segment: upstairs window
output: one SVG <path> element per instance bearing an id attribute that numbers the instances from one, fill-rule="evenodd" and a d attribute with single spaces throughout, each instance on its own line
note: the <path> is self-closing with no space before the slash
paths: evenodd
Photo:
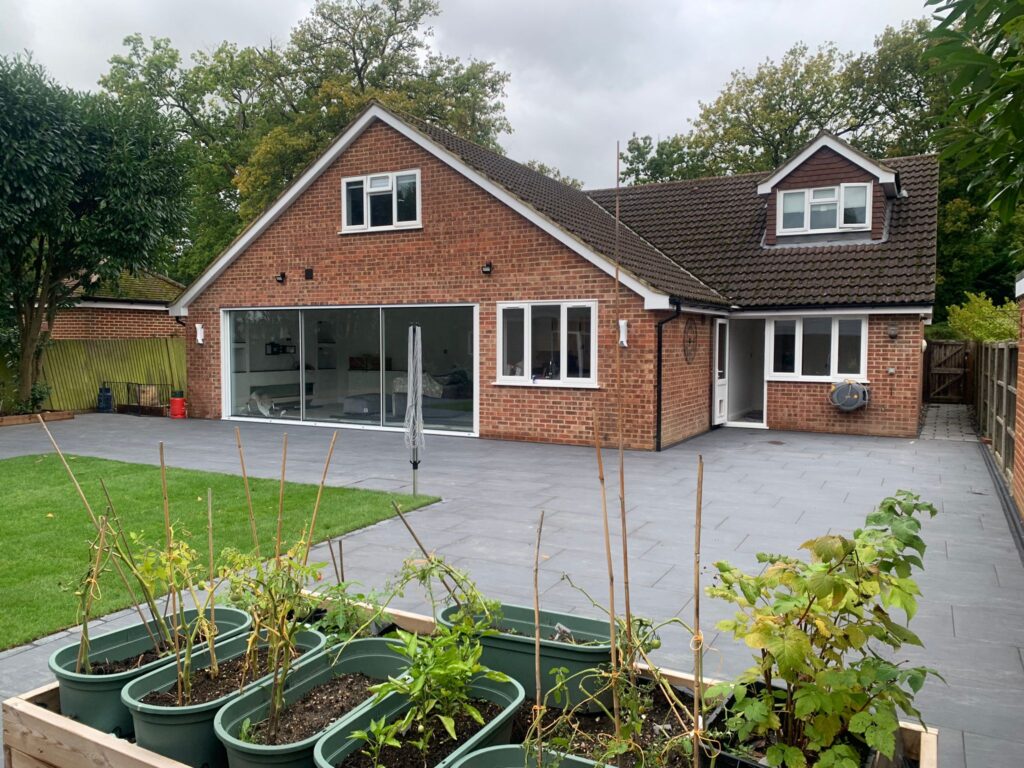
<path id="1" fill-rule="evenodd" d="M 404 171 L 345 178 L 342 183 L 343 205 L 342 233 L 421 227 L 420 212 L 420 174 L 418 170 Z"/>
<path id="2" fill-rule="evenodd" d="M 596 386 L 596 363 L 597 347 L 596 324 L 596 302 L 539 302 L 539 303 L 498 304 L 498 382 L 506 384 L 527 384 L 553 386 Z"/>
<path id="3" fill-rule="evenodd" d="M 798 190 L 787 190 L 778 192 L 777 234 L 810 234 L 870 229 L 870 208 L 871 197 L 870 192 L 871 185 L 867 183 L 857 183 Z"/>

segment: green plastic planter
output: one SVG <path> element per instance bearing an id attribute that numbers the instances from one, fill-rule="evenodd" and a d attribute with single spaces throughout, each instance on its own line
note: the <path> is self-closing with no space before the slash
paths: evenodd
<path id="1" fill-rule="evenodd" d="M 226 749 L 229 767 L 246 768 L 250 766 L 275 766 L 279 768 L 307 768 L 312 763 L 314 746 L 320 737 L 337 723 L 346 722 L 374 705 L 372 696 L 322 732 L 301 741 L 283 745 L 260 745 L 242 741 L 238 738 L 243 722 L 249 720 L 253 725 L 264 720 L 269 709 L 271 688 L 270 681 L 245 691 L 218 711 L 214 720 L 215 733 Z M 377 638 L 353 640 L 339 653 L 336 648 L 329 648 L 299 662 L 290 674 L 285 693 L 285 706 L 300 699 L 310 690 L 336 676 L 357 672 L 379 680 L 403 674 L 407 666 L 406 660 L 392 649 L 389 640 Z"/>
<path id="2" fill-rule="evenodd" d="M 525 698 L 524 688 L 514 680 L 502 682 L 481 678 L 472 685 L 473 697 L 487 700 L 502 707 L 501 712 L 434 768 L 448 768 L 474 750 L 509 742 L 513 725 L 513 717 Z M 363 747 L 364 742 L 351 738 L 353 730 L 368 729 L 371 720 L 385 717 L 390 721 L 400 718 L 412 706 L 404 696 L 393 695 L 387 697 L 376 705 L 332 726 L 316 745 L 314 756 L 316 768 L 332 768 Z"/>
<path id="3" fill-rule="evenodd" d="M 206 703 L 179 707 L 148 704 L 140 701 L 152 692 L 172 689 L 176 685 L 177 673 L 174 665 L 166 665 L 132 681 L 122 688 L 121 700 L 132 713 L 136 743 L 140 746 L 196 768 L 213 768 L 224 765 L 227 759 L 223 745 L 216 737 L 213 723 L 217 710 L 242 693 L 236 691 Z M 243 635 L 216 642 L 218 662 L 223 663 L 242 656 L 247 649 L 250 635 Z M 297 635 L 296 643 L 303 656 L 309 656 L 322 650 L 327 639 L 317 631 L 303 631 Z M 195 671 L 206 669 L 210 663 L 209 650 L 193 656 L 193 667 Z M 269 680 L 270 674 L 246 684 L 246 689 Z"/>
<path id="4" fill-rule="evenodd" d="M 570 678 L 568 694 L 557 704 L 553 699 L 547 702 L 549 706 L 574 706 L 582 703 L 602 685 L 598 680 L 580 675 L 584 671 L 611 664 L 611 647 L 608 621 L 549 611 L 540 611 L 542 690 L 543 696 L 555 685 L 556 679 L 551 670 L 566 667 Z M 504 672 L 533 694 L 536 688 L 535 667 L 534 613 L 532 608 L 502 603 L 501 608 L 503 615 L 501 626 L 510 628 L 519 634 L 501 633 L 480 637 L 483 648 L 482 663 L 491 668 Z M 575 638 L 585 644 L 576 644 L 551 640 L 556 624 L 561 624 L 572 632 Z M 456 605 L 443 610 L 439 618 L 440 623 L 451 627 L 450 617 L 460 609 Z M 599 710 L 598 702 L 593 701 L 582 710 Z"/>
<path id="5" fill-rule="evenodd" d="M 529 768 L 536 765 L 536 752 L 531 752 L 523 745 L 501 745 L 478 750 L 462 758 L 452 765 L 452 768 Z M 543 760 L 544 768 L 590 768 L 601 764 L 584 758 L 560 753 L 550 750 L 545 750 Z"/>
<path id="6" fill-rule="evenodd" d="M 113 733 L 120 737 L 132 736 L 132 719 L 128 710 L 121 701 L 120 692 L 127 682 L 174 661 L 173 655 L 167 655 L 134 669 L 109 675 L 89 675 L 75 672 L 79 644 L 75 642 L 58 650 L 49 658 L 49 666 L 58 680 L 61 713 L 104 732 Z M 141 623 L 90 638 L 90 662 L 97 663 L 124 659 L 139 655 L 152 648 L 152 642 L 145 626 Z M 252 620 L 247 612 L 227 607 L 218 607 L 216 611 L 217 639 L 227 639 L 248 631 Z M 199 613 L 192 609 L 185 612 L 185 622 L 192 622 Z M 155 635 L 155 622 L 149 621 L 149 629 Z M 207 647 L 204 643 L 195 647 L 199 652 Z"/>

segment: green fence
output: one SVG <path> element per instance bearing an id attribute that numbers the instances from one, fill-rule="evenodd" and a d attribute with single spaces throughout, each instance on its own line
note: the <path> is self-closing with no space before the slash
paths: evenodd
<path id="1" fill-rule="evenodd" d="M 184 341 L 179 338 L 147 338 L 141 339 L 98 340 L 61 340 L 53 342 L 45 351 L 42 363 L 43 379 L 50 387 L 50 395 L 45 407 L 57 410 L 86 410 L 95 408 L 98 389 L 104 381 L 134 382 L 142 384 L 167 384 L 173 389 L 186 389 L 186 369 Z"/>

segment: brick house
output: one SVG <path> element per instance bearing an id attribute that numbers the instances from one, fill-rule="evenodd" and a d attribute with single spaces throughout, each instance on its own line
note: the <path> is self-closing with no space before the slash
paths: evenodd
<path id="1" fill-rule="evenodd" d="M 168 307 L 185 287 L 165 276 L 152 272 L 141 270 L 134 274 L 125 272 L 120 275 L 116 284 L 104 285 L 88 295 L 79 296 L 75 305 L 60 311 L 54 322 L 50 337 L 54 340 L 77 339 L 116 339 L 161 338 L 183 335 L 184 327 L 168 314 Z"/>
<path id="2" fill-rule="evenodd" d="M 371 105 L 334 144 L 171 305 L 170 313 L 186 320 L 191 413 L 200 417 L 304 422 L 374 429 L 400 429 L 405 409 L 408 325 L 422 326 L 425 419 L 428 430 L 496 438 L 583 444 L 591 442 L 595 411 L 606 433 L 613 433 L 619 392 L 626 442 L 632 448 L 659 449 L 720 425 L 908 436 L 917 432 L 921 389 L 923 326 L 930 316 L 935 277 L 937 162 L 924 156 L 873 161 L 832 136 L 822 135 L 775 172 L 625 188 L 620 194 L 621 226 L 615 226 L 615 190 L 578 191 L 426 123 Z M 855 381 L 870 389 L 870 404 L 853 413 L 840 412 L 828 400 L 834 382 Z"/>

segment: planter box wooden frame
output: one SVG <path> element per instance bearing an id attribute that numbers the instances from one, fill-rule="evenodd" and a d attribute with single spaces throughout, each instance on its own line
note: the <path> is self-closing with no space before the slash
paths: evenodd
<path id="1" fill-rule="evenodd" d="M 182 764 L 62 716 L 59 712 L 58 686 L 56 682 L 3 701 L 3 739 L 5 768 L 78 768 L 83 765 L 105 766 L 109 768 L 189 768 Z M 900 722 L 905 754 L 918 760 L 921 768 L 938 768 L 938 732 L 935 728 L 924 729 L 919 724 Z M 435 625 L 432 617 L 391 608 L 388 613 L 395 624 L 408 631 L 427 634 L 434 631 Z M 691 687 L 694 679 L 687 673 L 663 669 L 662 673 L 670 682 Z M 706 684 L 715 683 L 713 679 L 705 679 Z"/>
<path id="2" fill-rule="evenodd" d="M 40 414 L 45 422 L 57 421 L 74 419 L 75 415 L 73 411 L 46 411 L 39 414 L 18 414 L 14 415 L 0 416 L 0 427 L 21 425 L 34 423 L 38 423 L 38 417 Z"/>

